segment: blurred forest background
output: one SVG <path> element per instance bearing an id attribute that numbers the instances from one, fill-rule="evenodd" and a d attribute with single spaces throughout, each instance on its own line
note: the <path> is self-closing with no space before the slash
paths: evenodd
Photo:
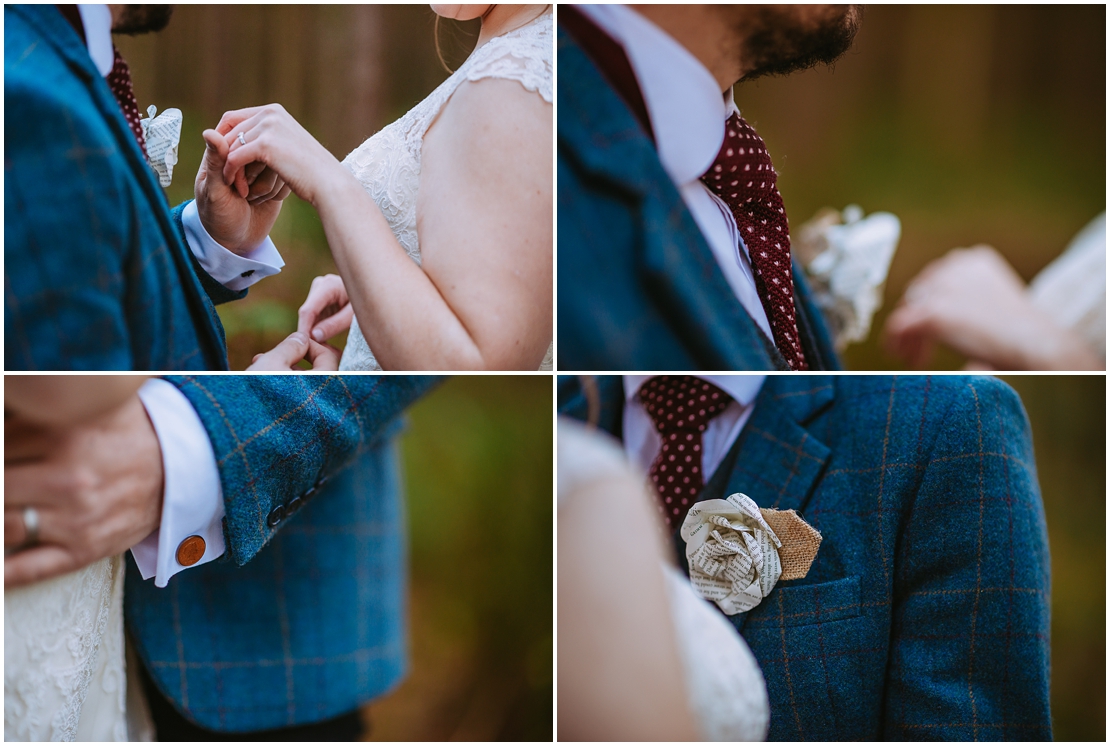
<path id="1" fill-rule="evenodd" d="M 339 160 L 384 126 L 397 119 L 450 75 L 437 54 L 435 15 L 427 5 L 178 5 L 165 31 L 135 37 L 115 36 L 115 41 L 131 67 L 137 103 L 144 116 L 148 105 L 182 110 L 184 118 L 179 158 L 167 195 L 171 206 L 193 197 L 193 183 L 204 147 L 201 132 L 216 125 L 225 111 L 276 102 L 281 104 Z M 254 354 L 270 349 L 296 329 L 296 311 L 306 297 L 312 278 L 335 270 L 317 213 L 306 203 L 290 195 L 271 234 L 287 265 L 280 274 L 254 285 L 246 299 L 218 307 L 227 334 L 231 369 L 245 370 Z M 474 47 L 479 23 L 444 20 L 439 25 L 440 45 L 445 63 L 455 70 Z"/>
<path id="2" fill-rule="evenodd" d="M 1057 5 L 868 6 L 853 48 L 831 69 L 823 67 L 782 78 L 764 78 L 737 86 L 736 104 L 769 145 L 792 228 L 799 226 L 821 208 L 859 204 L 866 212 L 889 211 L 901 218 L 903 231 L 886 288 L 884 302 L 866 342 L 848 348 L 844 361 L 847 368 L 899 370 L 905 365 L 881 350 L 878 332 L 909 281 L 925 264 L 952 249 L 985 242 L 997 248 L 1027 281 L 1062 251 L 1074 234 L 1106 207 L 1106 6 L 1081 6 Z M 932 368 L 957 368 L 965 362 L 952 352 L 937 354 Z"/>
<path id="3" fill-rule="evenodd" d="M 1048 526 L 1052 568 L 1051 639 L 1051 706 L 1055 741 L 1105 741 L 1106 663 L 1105 611 L 1106 607 L 1106 376 L 1057 376 L 1025 375 L 1002 377 L 1020 394 L 1030 419 L 1039 478 Z"/>
<path id="4" fill-rule="evenodd" d="M 399 689 L 367 707 L 368 741 L 508 740 L 551 741 L 553 737 L 553 388 L 551 376 L 458 376 L 448 380 L 410 410 L 403 446 L 411 560 L 410 629 L 411 670 Z"/>

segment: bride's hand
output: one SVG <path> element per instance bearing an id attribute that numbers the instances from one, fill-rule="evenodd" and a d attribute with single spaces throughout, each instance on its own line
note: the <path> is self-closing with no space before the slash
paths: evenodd
<path id="1" fill-rule="evenodd" d="M 230 151 L 222 172 L 226 184 L 242 183 L 244 171 L 253 163 L 260 163 L 273 170 L 299 197 L 315 205 L 320 194 L 334 178 L 342 178 L 344 170 L 335 157 L 306 130 L 279 104 L 248 108 L 225 113 L 216 130 L 223 136 Z"/>
<path id="2" fill-rule="evenodd" d="M 324 342 L 350 327 L 353 317 L 353 311 L 342 278 L 333 274 L 316 277 L 312 282 L 308 296 L 298 311 L 298 332 L 308 335 L 318 342 Z"/>
<path id="3" fill-rule="evenodd" d="M 300 368 L 294 367 L 303 360 L 310 362 L 314 371 L 338 371 L 340 352 L 332 346 L 314 342 L 301 332 L 294 332 L 270 351 L 255 355 L 247 371 L 272 371 L 299 372 Z"/>

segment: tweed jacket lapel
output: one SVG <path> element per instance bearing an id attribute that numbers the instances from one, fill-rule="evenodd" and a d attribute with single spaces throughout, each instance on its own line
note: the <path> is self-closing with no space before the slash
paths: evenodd
<path id="1" fill-rule="evenodd" d="M 738 442 L 739 450 L 724 492 L 725 496 L 738 492 L 747 494 L 761 507 L 782 510 L 792 509 L 803 515 L 815 482 L 823 471 L 831 450 L 806 430 L 805 423 L 834 399 L 834 388 L 830 381 L 807 376 L 768 376 L 755 403 L 753 412 Z M 736 629 L 741 632 L 749 612 L 728 616 Z"/>
<path id="2" fill-rule="evenodd" d="M 626 105 L 574 40 L 561 29 L 558 37 L 560 69 L 560 110 L 558 130 L 560 152 L 593 176 L 612 185 L 639 203 L 642 220 L 642 252 L 637 258 L 640 277 L 657 305 L 704 369 L 741 370 L 789 369 L 784 359 L 743 308 L 728 285 L 700 231 L 659 159 L 653 143 Z"/>
<path id="3" fill-rule="evenodd" d="M 21 14 L 66 61 L 72 71 L 86 86 L 97 111 L 110 126 L 120 152 L 127 162 L 149 203 L 149 213 L 156 218 L 175 263 L 200 339 L 211 347 L 211 358 L 220 362 L 223 369 L 227 368 L 226 347 L 214 322 L 215 310 L 208 299 L 192 266 L 192 257 L 174 225 L 165 196 L 125 120 L 109 87 L 93 64 L 84 43 L 53 5 L 14 5 L 12 10 Z"/>
<path id="4" fill-rule="evenodd" d="M 744 429 L 736 463 L 727 483 L 726 494 L 742 492 L 752 497 L 761 507 L 802 512 L 807 504 L 812 486 L 824 467 L 829 455 L 829 448 L 810 434 L 804 425 L 808 418 L 833 400 L 834 392 L 831 383 L 810 377 L 792 376 L 770 376 L 766 381 L 755 403 L 751 418 Z"/>

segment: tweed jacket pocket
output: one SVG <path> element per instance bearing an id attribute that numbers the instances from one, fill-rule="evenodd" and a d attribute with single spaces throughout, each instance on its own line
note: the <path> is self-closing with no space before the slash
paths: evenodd
<path id="1" fill-rule="evenodd" d="M 773 590 L 761 604 L 750 612 L 743 626 L 743 633 L 764 672 L 772 716 L 768 740 L 842 740 L 854 731 L 845 724 L 861 703 L 842 688 L 842 682 L 862 681 L 861 649 L 867 617 L 861 613 L 861 579 L 858 575 L 827 582 L 805 585 L 782 585 Z"/>
<path id="2" fill-rule="evenodd" d="M 745 630 L 769 627 L 790 627 L 826 623 L 859 616 L 861 609 L 860 575 L 822 583 L 803 585 L 783 585 L 775 588 L 762 604 L 750 613 L 745 624 Z"/>

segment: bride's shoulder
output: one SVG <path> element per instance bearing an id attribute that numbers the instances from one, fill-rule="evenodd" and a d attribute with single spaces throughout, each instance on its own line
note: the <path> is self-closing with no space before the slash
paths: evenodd
<path id="1" fill-rule="evenodd" d="M 552 106 L 540 97 L 527 91 L 515 81 L 491 77 L 463 83 L 456 90 L 424 137 L 422 145 L 422 164 L 427 174 L 440 169 L 436 164 L 453 163 L 452 172 L 469 174 L 471 178 L 482 180 L 490 204 L 515 204 L 520 195 L 535 192 L 550 193 L 552 184 L 550 145 L 553 128 Z"/>

